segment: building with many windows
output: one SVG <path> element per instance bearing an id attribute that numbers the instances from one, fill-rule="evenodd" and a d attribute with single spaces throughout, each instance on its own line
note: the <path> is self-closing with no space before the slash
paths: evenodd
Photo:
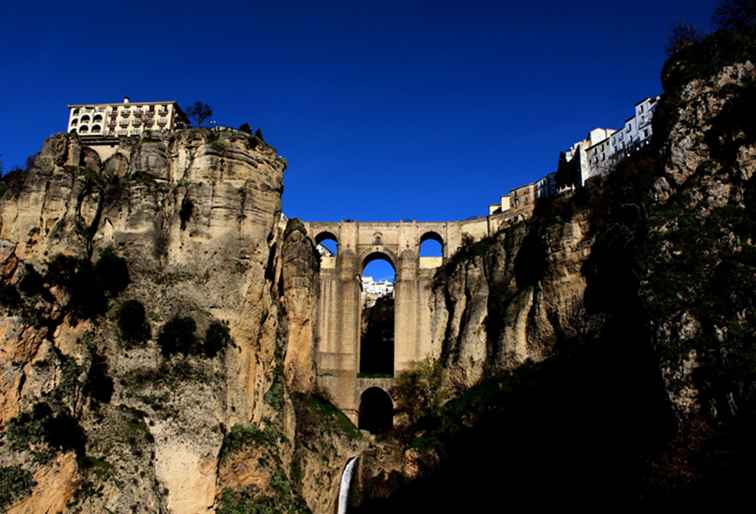
<path id="1" fill-rule="evenodd" d="M 649 143 L 652 135 L 652 125 L 653 114 L 660 97 L 648 97 L 634 105 L 634 114 L 626 120 L 623 127 L 619 130 L 605 129 L 593 129 L 586 140 L 576 143 L 567 154 L 577 146 L 579 174 L 575 178 L 575 186 L 580 187 L 584 185 L 586 181 L 592 177 L 605 174 L 612 170 L 620 160 Z"/>
<path id="2" fill-rule="evenodd" d="M 106 140 L 126 136 L 140 136 L 149 131 L 164 132 L 188 126 L 187 118 L 175 101 L 131 102 L 126 96 L 121 103 L 75 104 L 69 105 L 68 133 L 77 133 L 80 137 L 92 140 L 101 139 Z"/>
<path id="3" fill-rule="evenodd" d="M 653 115 L 660 96 L 646 98 L 635 104 L 633 116 L 627 119 L 621 129 L 596 128 L 590 131 L 584 140 L 579 141 L 560 154 L 559 170 L 548 174 L 534 183 L 516 188 L 509 193 L 500 197 L 500 202 L 489 206 L 489 216 L 510 211 L 531 209 L 537 199 L 551 197 L 562 191 L 584 186 L 590 178 L 608 173 L 616 166 L 618 162 L 650 142 L 652 135 L 652 125 Z"/>
<path id="4" fill-rule="evenodd" d="M 376 280 L 370 276 L 361 276 L 361 301 L 364 307 L 370 307 L 375 304 L 377 299 L 384 296 L 393 296 L 394 290 L 394 283 L 388 280 Z"/>

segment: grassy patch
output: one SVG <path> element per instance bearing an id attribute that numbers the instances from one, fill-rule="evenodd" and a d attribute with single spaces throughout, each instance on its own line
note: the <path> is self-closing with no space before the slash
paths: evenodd
<path id="1" fill-rule="evenodd" d="M 361 437 L 360 432 L 344 413 L 336 407 L 326 398 L 320 395 L 308 395 L 295 392 L 292 396 L 298 419 L 297 430 L 302 432 L 306 436 L 314 437 L 321 433 L 334 433 L 344 435 L 351 439 L 357 439 Z"/>
<path id="2" fill-rule="evenodd" d="M 225 459 L 231 454 L 241 451 L 246 448 L 263 446 L 266 447 L 273 447 L 280 441 L 284 440 L 283 436 L 271 427 L 266 427 L 262 429 L 250 424 L 237 424 L 225 435 L 222 449 L 221 450 L 221 460 Z"/>
<path id="3" fill-rule="evenodd" d="M 30 472 L 18 466 L 11 466 L 7 467 L 0 467 L 0 510 L 8 507 L 20 499 L 28 495 L 36 484 L 34 481 Z"/>

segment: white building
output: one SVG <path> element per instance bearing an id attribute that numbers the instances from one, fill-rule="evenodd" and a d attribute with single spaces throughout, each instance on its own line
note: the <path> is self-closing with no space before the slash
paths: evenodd
<path id="1" fill-rule="evenodd" d="M 612 170 L 617 164 L 621 160 L 649 143 L 652 135 L 652 121 L 654 112 L 660 96 L 646 98 L 635 104 L 634 115 L 626 120 L 623 127 L 619 130 L 607 129 L 595 129 L 590 132 L 585 140 L 576 143 L 562 154 L 567 162 L 578 159 L 573 163 L 576 167 L 575 186 L 581 187 L 592 177 L 605 174 Z"/>
<path id="2" fill-rule="evenodd" d="M 361 276 L 362 289 L 361 296 L 362 304 L 367 307 L 374 305 L 377 299 L 384 296 L 393 296 L 394 288 L 393 282 L 386 280 L 376 281 L 373 277 L 367 276 Z"/>
<path id="3" fill-rule="evenodd" d="M 121 103 L 77 104 L 69 105 L 68 133 L 77 133 L 84 138 L 100 138 L 105 139 L 123 136 L 139 136 L 148 131 L 167 131 L 188 126 L 187 118 L 175 101 L 131 102 L 126 96 Z"/>
<path id="4" fill-rule="evenodd" d="M 606 128 L 597 128 L 590 131 L 584 140 L 578 141 L 560 155 L 560 166 L 569 165 L 570 176 L 572 176 L 572 184 L 557 184 L 557 174 L 552 172 L 535 183 L 513 189 L 509 194 L 500 197 L 500 202 L 489 206 L 489 215 L 505 212 L 511 209 L 528 205 L 537 199 L 553 196 L 562 191 L 585 185 L 586 181 L 592 177 L 605 174 L 614 168 L 619 161 L 650 142 L 652 134 L 652 119 L 660 96 L 644 98 L 634 106 L 634 115 L 626 120 L 623 128 L 617 130 Z"/>
<path id="5" fill-rule="evenodd" d="M 537 181 L 535 185 L 536 187 L 536 199 L 550 197 L 556 195 L 557 191 L 556 172 L 551 172 L 541 179 Z"/>

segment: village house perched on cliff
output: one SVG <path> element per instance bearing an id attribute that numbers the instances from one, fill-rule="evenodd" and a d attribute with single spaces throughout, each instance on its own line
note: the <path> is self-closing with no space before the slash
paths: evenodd
<path id="1" fill-rule="evenodd" d="M 500 202 L 489 206 L 489 216 L 533 203 L 536 199 L 553 196 L 562 190 L 583 187 L 590 178 L 608 173 L 623 159 L 649 143 L 652 135 L 652 123 L 653 115 L 660 97 L 646 97 L 634 105 L 634 114 L 625 121 L 623 128 L 618 130 L 602 128 L 595 128 L 588 133 L 585 139 L 575 143 L 568 149 L 560 153 L 559 164 L 559 174 L 562 178 L 557 180 L 557 172 L 551 172 L 536 182 L 515 188 L 509 193 L 500 197 Z"/>

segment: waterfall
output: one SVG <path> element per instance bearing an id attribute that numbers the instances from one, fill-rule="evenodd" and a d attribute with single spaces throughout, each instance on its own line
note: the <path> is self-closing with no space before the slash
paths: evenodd
<path id="1" fill-rule="evenodd" d="M 347 463 L 343 471 L 340 484 L 337 508 L 337 514 L 346 514 L 348 501 L 348 497 L 354 465 L 355 465 L 357 457 L 352 457 Z"/>

